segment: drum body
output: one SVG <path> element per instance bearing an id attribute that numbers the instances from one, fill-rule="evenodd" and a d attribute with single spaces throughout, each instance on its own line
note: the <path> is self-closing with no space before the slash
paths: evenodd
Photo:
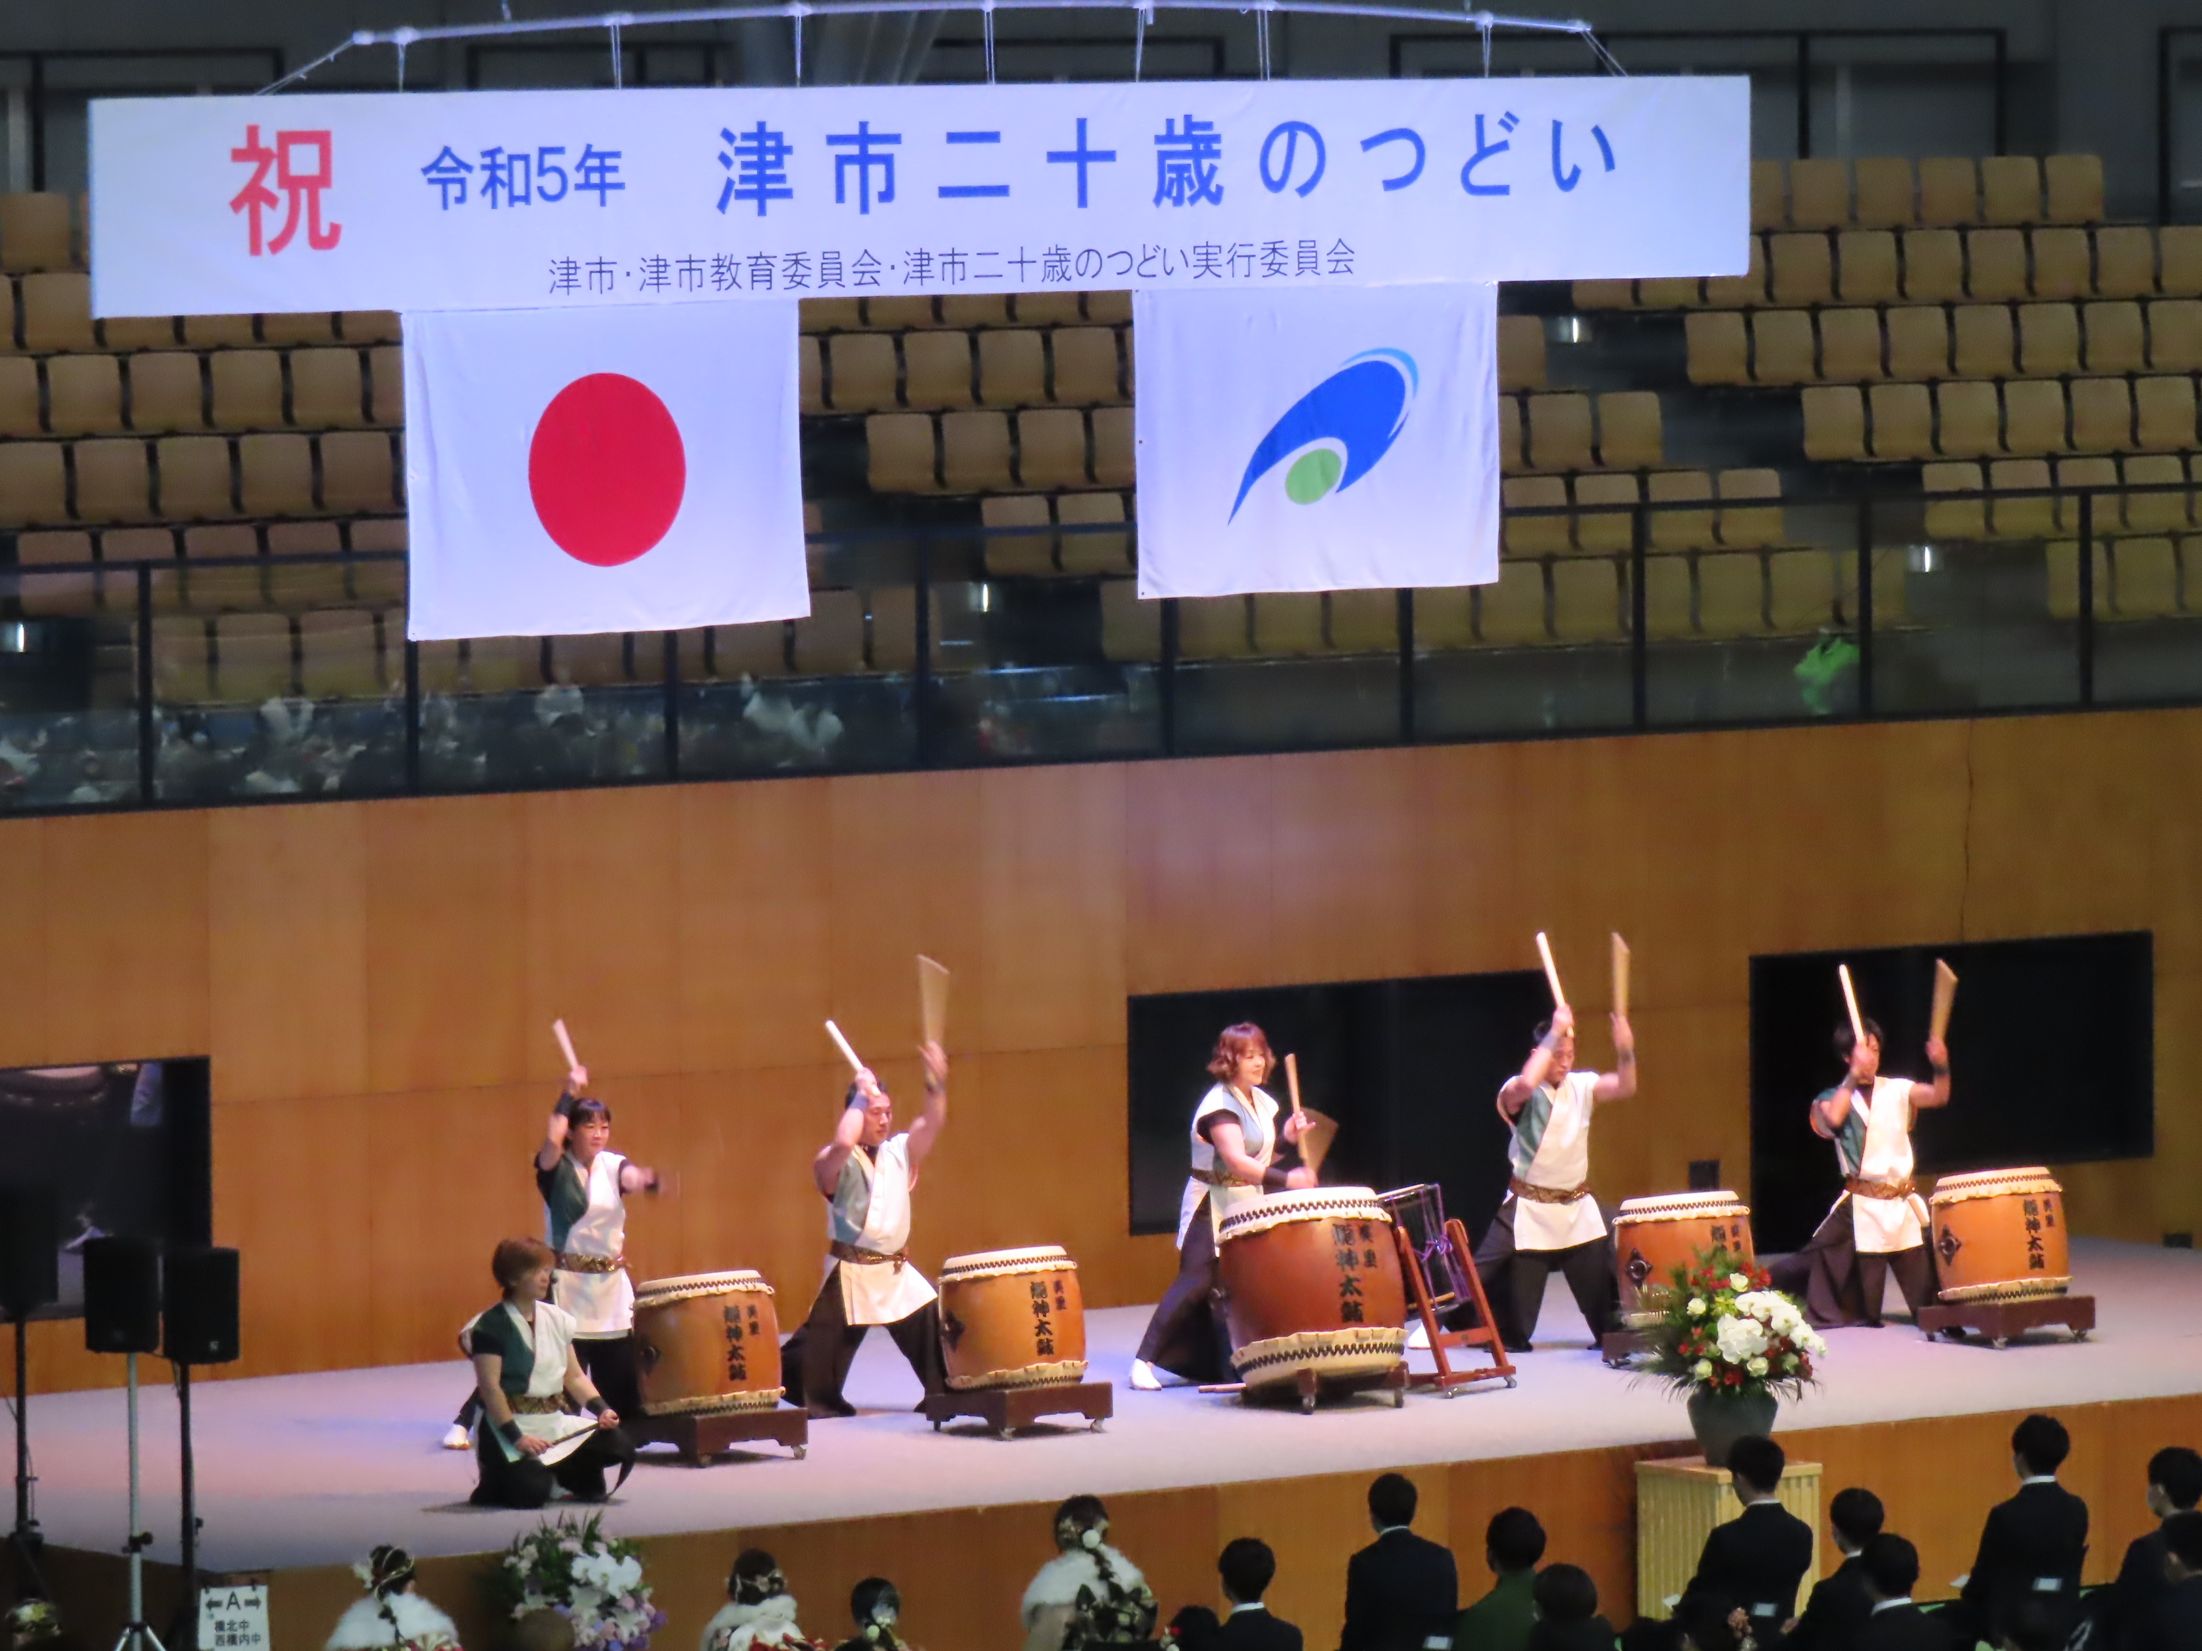
<path id="1" fill-rule="evenodd" d="M 943 1348 L 949 1388 L 956 1390 L 1038 1386 L 1079 1381 L 1086 1369 L 1082 1295 L 1075 1261 L 1059 1246 L 1041 1246 L 948 1257 L 939 1275 Z"/>
<path id="2" fill-rule="evenodd" d="M 1942 1177 L 1930 1201 L 1940 1300 L 1951 1303 L 2059 1296 L 2069 1289 L 2068 1233 L 2060 1185 L 2044 1167 L 2034 1167 Z"/>
<path id="3" fill-rule="evenodd" d="M 1406 1299 L 1391 1218 L 1371 1188 L 1340 1187 L 1271 1193 L 1233 1211 L 1221 1221 L 1219 1263 L 1234 1365 L 1248 1386 L 1295 1381 L 1304 1371 L 1329 1381 L 1378 1381 L 1401 1363 L 1405 1344 Z"/>
<path id="4" fill-rule="evenodd" d="M 652 1416 L 725 1414 L 775 1408 L 783 1394 L 779 1333 L 772 1287 L 754 1270 L 671 1277 L 645 1282 L 637 1288 L 633 1329 L 638 1380 L 645 1413 Z"/>
<path id="5" fill-rule="evenodd" d="M 1637 1198 L 1623 1202 L 1614 1218 L 1614 1252 L 1621 1311 L 1625 1315 L 1639 1313 L 1641 1292 L 1647 1287 L 1668 1284 L 1673 1269 L 1693 1264 L 1699 1253 L 1720 1247 L 1756 1264 L 1749 1207 L 1728 1190 Z"/>

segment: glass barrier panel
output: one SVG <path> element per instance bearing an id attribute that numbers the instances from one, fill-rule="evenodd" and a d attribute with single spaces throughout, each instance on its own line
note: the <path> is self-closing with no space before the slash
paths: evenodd
<path id="1" fill-rule="evenodd" d="M 1625 557 L 1611 556 L 1511 556 L 1502 556 L 1498 581 L 1478 587 L 1420 589 L 1414 593 L 1415 726 L 1418 740 L 1433 741 L 1624 729 L 1631 723 L 1632 702 Z"/>
<path id="2" fill-rule="evenodd" d="M 104 578 L 88 564 L 81 567 L 0 570 L 0 812 L 125 806 L 139 803 L 137 678 L 132 650 L 134 599 L 129 582 Z"/>

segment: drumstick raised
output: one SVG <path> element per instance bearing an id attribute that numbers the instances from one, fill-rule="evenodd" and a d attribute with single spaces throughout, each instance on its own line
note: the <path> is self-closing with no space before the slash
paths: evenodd
<path id="1" fill-rule="evenodd" d="M 564 1022 L 560 1018 L 553 1021 L 552 1031 L 566 1061 L 569 1072 L 578 1069 L 581 1064 Z"/>
<path id="2" fill-rule="evenodd" d="M 1545 933 L 1539 930 L 1535 936 L 1535 942 L 1550 989 L 1555 1007 L 1565 1007 L 1567 1003 L 1550 946 Z"/>
<path id="3" fill-rule="evenodd" d="M 1287 1078 L 1289 1096 L 1292 1113 L 1297 1117 L 1302 1116 L 1303 1112 L 1296 1062 L 1296 1053 L 1288 1053 L 1283 1061 Z"/>
<path id="4" fill-rule="evenodd" d="M 1846 963 L 1838 963 L 1839 979 L 1854 1036 L 1854 1045 L 1862 1045 L 1866 1034 L 1851 976 Z"/>
<path id="5" fill-rule="evenodd" d="M 1929 1038 L 1938 1041 L 1944 1040 L 1959 978 L 1943 960 L 1936 959 Z"/>
<path id="6" fill-rule="evenodd" d="M 1611 937 L 1612 1013 L 1625 1020 L 1629 1012 L 1630 950 L 1623 938 L 1616 931 Z"/>
<path id="7" fill-rule="evenodd" d="M 922 1037 L 925 1042 L 938 1044 L 944 1042 L 944 1035 L 950 971 L 930 957 L 921 954 L 916 958 L 920 1000 Z"/>
<path id="8" fill-rule="evenodd" d="M 833 1020 L 827 1019 L 824 1023 L 825 1030 L 854 1072 L 861 1072 L 864 1068 L 863 1063 Z"/>

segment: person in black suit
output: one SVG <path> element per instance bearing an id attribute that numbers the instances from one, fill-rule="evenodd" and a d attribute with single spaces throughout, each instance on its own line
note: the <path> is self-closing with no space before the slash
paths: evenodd
<path id="1" fill-rule="evenodd" d="M 2202 1505 L 2202 1455 L 2191 1449 L 2173 1446 L 2157 1451 L 2148 1465 L 2147 1506 L 2160 1523 L 2159 1528 L 2135 1540 L 2128 1548 L 2114 1585 L 2099 1595 L 2093 1643 L 2110 1651 L 2149 1651 L 2149 1633 L 2157 1602 L 2169 1586 L 2165 1569 L 2167 1552 L 2160 1522 Z"/>
<path id="2" fill-rule="evenodd" d="M 1546 1567 L 1536 1578 L 1532 1596 L 1539 1616 L 1527 1640 L 1528 1651 L 1613 1651 L 1617 1635 L 1608 1620 L 1598 1613 L 1598 1594 L 1592 1578 L 1578 1566 L 1562 1563 Z"/>
<path id="3" fill-rule="evenodd" d="M 1277 1570 L 1274 1554 L 1267 1544 L 1255 1538 L 1243 1537 L 1231 1540 L 1219 1555 L 1218 1568 L 1224 1593 L 1231 1606 L 1215 1643 L 1220 1651 L 1302 1651 L 1303 1641 L 1299 1628 L 1272 1616 L 1261 1601 Z"/>
<path id="4" fill-rule="evenodd" d="M 2012 1611 L 1997 1651 L 2065 1651 L 2067 1635 L 2052 1609 L 2040 1600 L 2021 1600 Z"/>
<path id="5" fill-rule="evenodd" d="M 1757 1630 L 1766 1631 L 1788 1620 L 1794 1612 L 1798 1590 L 1813 1558 L 1813 1528 L 1780 1506 L 1777 1492 L 1787 1462 L 1782 1448 L 1768 1437 L 1748 1436 L 1735 1441 L 1727 1460 L 1743 1510 L 1739 1516 L 1709 1532 L 1694 1575 L 1684 1595 L 1710 1594 L 1741 1605 Z"/>
<path id="6" fill-rule="evenodd" d="M 1920 1610 L 1910 1599 L 1920 1573 L 1916 1546 L 1901 1536 L 1884 1533 L 1868 1544 L 1863 1556 L 1863 1582 L 1870 1605 L 1870 1615 L 1857 1641 L 1858 1651 L 1954 1651 L 1955 1643 L 1942 1613 L 1931 1615 Z"/>
<path id="7" fill-rule="evenodd" d="M 2202 1651 L 2202 1512 L 2187 1511 L 2176 1514 L 2164 1521 L 2161 1531 L 2166 1543 L 2166 1590 L 2156 1601 L 2151 1632 L 2145 1642 L 2154 1651 Z"/>
<path id="8" fill-rule="evenodd" d="M 2071 1448 L 2067 1430 L 2053 1417 L 2037 1414 L 2026 1417 L 2013 1433 L 2014 1466 L 2021 1482 L 2017 1495 L 1991 1509 L 1984 1526 L 1978 1553 L 1953 1612 L 1953 1625 L 1965 1645 L 1965 1634 L 1994 1643 L 2002 1636 L 2011 1611 L 2023 1598 L 2043 1598 L 2068 1630 L 2077 1607 L 2080 1576 L 2087 1545 L 2088 1513 L 2084 1500 L 2058 1485 L 2055 1475 Z"/>
<path id="9" fill-rule="evenodd" d="M 1803 1615 L 1790 1624 L 1779 1641 L 1780 1651 L 1854 1651 L 1872 1608 L 1865 1591 L 1863 1551 L 1881 1531 L 1886 1516 L 1880 1499 L 1868 1490 L 1851 1486 L 1835 1494 L 1830 1511 L 1832 1534 L 1844 1561 L 1832 1574 L 1815 1585 Z"/>
<path id="10" fill-rule="evenodd" d="M 1410 1529 L 1419 1499 L 1413 1482 L 1399 1473 L 1384 1473 L 1371 1483 L 1368 1494 L 1369 1514 L 1378 1539 L 1353 1555 L 1349 1563 L 1340 1651 L 1423 1651 L 1450 1645 L 1458 1609 L 1458 1582 L 1455 1561 L 1449 1549 L 1417 1535 Z"/>

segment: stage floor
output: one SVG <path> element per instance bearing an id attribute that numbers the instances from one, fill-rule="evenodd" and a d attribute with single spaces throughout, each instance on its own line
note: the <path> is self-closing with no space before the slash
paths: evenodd
<path id="1" fill-rule="evenodd" d="M 1185 1390 L 1138 1394 L 1123 1383 L 1147 1310 L 1115 1309 L 1088 1315 L 1091 1377 L 1117 1383 L 1116 1418 L 1095 1434 L 1077 1420 L 1002 1443 L 966 1423 L 938 1435 L 911 1409 L 917 1389 L 886 1336 L 868 1338 L 848 1387 L 860 1417 L 814 1424 L 806 1461 L 772 1450 L 694 1471 L 650 1451 L 615 1503 L 618 1530 L 636 1536 L 1058 1499 L 1074 1491 L 1128 1492 L 1295 1476 L 1684 1439 L 1681 1408 L 1659 1388 L 1604 1366 L 1556 1276 L 1545 1309 L 1540 1350 L 1521 1359 L 1519 1388 L 1479 1385 L 1451 1399 L 1415 1394 L 1401 1411 L 1372 1396 L 1327 1407 L 1313 1416 Z M 436 1448 L 470 1375 L 457 1362 L 198 1384 L 194 1390 L 202 1566 L 227 1572 L 349 1562 L 384 1540 L 432 1557 L 498 1550 L 538 1516 L 469 1508 L 472 1456 Z M 1784 1412 L 1784 1426 L 1818 1427 L 2202 1392 L 2202 1255 L 2085 1241 L 2074 1244 L 2074 1276 L 2099 1302 L 2094 1339 L 2073 1344 L 2054 1331 L 2004 1350 L 1928 1341 L 1906 1325 L 1833 1333 L 1822 1387 Z M 123 1395 L 105 1390 L 35 1397 L 29 1410 L 39 1517 L 49 1542 L 98 1552 L 117 1549 L 126 1530 Z M 177 1405 L 165 1384 L 142 1394 L 145 1518 L 156 1560 L 177 1558 Z"/>

